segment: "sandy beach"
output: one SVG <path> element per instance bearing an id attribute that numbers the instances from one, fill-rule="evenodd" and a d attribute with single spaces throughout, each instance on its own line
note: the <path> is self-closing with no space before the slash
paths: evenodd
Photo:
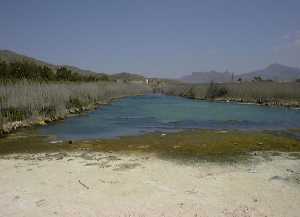
<path id="1" fill-rule="evenodd" d="M 239 163 L 231 164 L 206 162 L 191 164 L 186 164 L 160 159 L 150 154 L 137 155 L 113 153 L 77 152 L 76 153 L 28 154 L 2 156 L 0 160 L 0 217 L 39 217 L 58 216 L 62 217 L 97 216 L 205 216 L 264 217 L 298 217 L 300 212 L 300 160 L 291 158 L 284 154 L 266 159 L 258 155 L 247 163 Z"/>

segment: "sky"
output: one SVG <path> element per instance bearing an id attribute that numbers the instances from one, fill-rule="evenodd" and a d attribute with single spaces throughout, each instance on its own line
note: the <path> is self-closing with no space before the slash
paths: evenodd
<path id="1" fill-rule="evenodd" d="M 213 70 L 222 71 L 228 70 L 237 73 L 243 73 L 262 68 L 272 63 L 279 63 L 300 68 L 300 0 L 294 0 L 127 0 L 51 0 L 47 1 L 35 0 L 0 0 L 0 49 L 7 49 L 47 61 L 51 63 L 73 65 L 83 68 L 105 73 L 129 72 L 140 73 L 147 76 L 176 78 L 193 72 Z"/>

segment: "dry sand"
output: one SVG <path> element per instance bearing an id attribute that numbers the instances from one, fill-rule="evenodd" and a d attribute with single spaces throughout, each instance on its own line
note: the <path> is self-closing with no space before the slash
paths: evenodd
<path id="1" fill-rule="evenodd" d="M 206 162 L 194 164 L 182 164 L 157 158 L 151 155 L 130 155 L 110 153 L 71 153 L 73 154 L 30 155 L 8 156 L 0 158 L 0 217 L 44 217 L 53 216 L 66 217 L 123 216 L 209 216 L 216 217 L 221 216 L 262 217 L 266 216 L 291 217 L 300 217 L 300 160 L 289 158 L 285 156 L 272 157 L 272 160 L 263 160 L 258 156 L 249 164 L 222 164 Z"/>

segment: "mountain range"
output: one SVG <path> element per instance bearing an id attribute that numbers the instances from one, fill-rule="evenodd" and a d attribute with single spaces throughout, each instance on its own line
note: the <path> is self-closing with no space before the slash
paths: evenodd
<path id="1" fill-rule="evenodd" d="M 250 72 L 242 74 L 236 74 L 228 71 L 224 72 L 211 71 L 205 72 L 193 72 L 192 74 L 181 77 L 179 80 L 189 83 L 208 83 L 212 81 L 219 83 L 229 82 L 236 81 L 240 78 L 240 79 L 249 81 L 254 79 L 254 77 L 260 77 L 264 80 L 285 81 L 293 81 L 300 78 L 300 68 L 286 66 L 276 63 L 270 65 L 263 69 Z M 24 61 L 33 62 L 39 65 L 46 66 L 54 70 L 58 69 L 60 67 L 65 67 L 73 71 L 81 74 L 90 75 L 105 75 L 105 73 L 98 73 L 94 71 L 79 68 L 75 66 L 65 65 L 57 65 L 53 64 L 24 55 L 8 50 L 0 50 L 0 60 L 3 60 L 9 63 L 14 62 Z M 144 78 L 143 76 L 131 73 L 123 72 L 112 75 L 108 75 L 113 79 L 134 80 L 139 80 Z"/>
<path id="2" fill-rule="evenodd" d="M 218 72 L 214 71 L 204 72 L 194 72 L 190 75 L 184 76 L 179 79 L 183 81 L 190 83 L 208 83 L 212 81 L 219 83 L 229 82 L 236 81 L 240 78 L 240 79 L 249 81 L 254 79 L 256 77 L 260 77 L 264 80 L 283 81 L 293 81 L 300 78 L 300 68 L 286 66 L 276 63 L 270 65 L 263 69 L 250 72 L 242 74 L 237 74 L 230 72 Z"/>

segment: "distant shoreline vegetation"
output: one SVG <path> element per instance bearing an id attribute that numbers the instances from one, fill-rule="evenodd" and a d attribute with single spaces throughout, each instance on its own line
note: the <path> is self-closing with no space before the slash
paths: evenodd
<path id="1" fill-rule="evenodd" d="M 190 84 L 178 82 L 172 82 L 170 81 L 162 83 L 154 88 L 154 92 L 159 92 L 163 94 L 179 96 L 185 97 L 193 99 L 218 101 L 248 103 L 253 103 L 261 105 L 270 106 L 299 107 L 300 107 L 300 82 L 279 82 L 259 80 L 252 81 L 239 82 L 225 83 L 216 83 L 212 82 L 208 84 Z"/>

